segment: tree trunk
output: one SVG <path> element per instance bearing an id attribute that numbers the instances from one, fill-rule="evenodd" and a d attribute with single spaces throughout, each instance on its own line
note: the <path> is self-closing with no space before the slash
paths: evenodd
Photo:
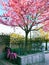
<path id="1" fill-rule="evenodd" d="M 24 32 L 26 33 L 25 38 L 25 49 L 27 50 L 28 38 L 28 32 Z"/>
<path id="2" fill-rule="evenodd" d="M 46 40 L 46 45 L 45 50 L 47 50 L 47 42 Z"/>

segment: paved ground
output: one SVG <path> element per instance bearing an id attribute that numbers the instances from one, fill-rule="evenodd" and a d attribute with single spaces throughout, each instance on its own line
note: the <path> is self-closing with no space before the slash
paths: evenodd
<path id="1" fill-rule="evenodd" d="M 34 65 L 49 65 L 49 53 L 48 53 L 46 54 L 45 55 L 45 62 L 33 64 Z M 17 65 L 15 64 L 9 63 L 9 62 L 4 60 L 0 60 L 0 65 Z"/>

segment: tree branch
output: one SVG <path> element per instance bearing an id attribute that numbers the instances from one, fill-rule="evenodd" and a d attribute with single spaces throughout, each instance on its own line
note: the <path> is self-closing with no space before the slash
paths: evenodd
<path id="1" fill-rule="evenodd" d="M 47 20 L 49 20 L 49 17 L 45 17 L 47 18 L 43 19 L 37 23 L 36 24 L 42 23 L 43 22 Z"/>
<path id="2" fill-rule="evenodd" d="M 36 28 L 30 31 L 36 31 L 42 28 L 43 28 L 43 26 L 39 28 Z"/>
<path id="3" fill-rule="evenodd" d="M 22 26 L 23 25 L 18 24 L 19 27 L 23 30 L 24 30 Z"/>

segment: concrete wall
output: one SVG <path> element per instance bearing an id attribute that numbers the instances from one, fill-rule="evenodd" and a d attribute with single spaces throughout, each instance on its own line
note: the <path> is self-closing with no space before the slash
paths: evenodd
<path id="1" fill-rule="evenodd" d="M 45 61 L 45 58 L 44 53 L 35 53 L 37 54 L 32 54 L 24 56 L 20 56 L 21 58 L 21 65 L 24 65 L 36 63 Z"/>

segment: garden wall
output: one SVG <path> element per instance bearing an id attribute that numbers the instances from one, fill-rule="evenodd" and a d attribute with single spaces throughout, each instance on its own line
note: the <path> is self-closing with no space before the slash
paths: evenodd
<path id="1" fill-rule="evenodd" d="M 21 60 L 21 65 L 34 64 L 32 63 L 44 62 L 45 60 L 45 56 L 43 52 L 39 52 L 41 53 L 32 54 L 24 56 L 20 56 Z"/>

